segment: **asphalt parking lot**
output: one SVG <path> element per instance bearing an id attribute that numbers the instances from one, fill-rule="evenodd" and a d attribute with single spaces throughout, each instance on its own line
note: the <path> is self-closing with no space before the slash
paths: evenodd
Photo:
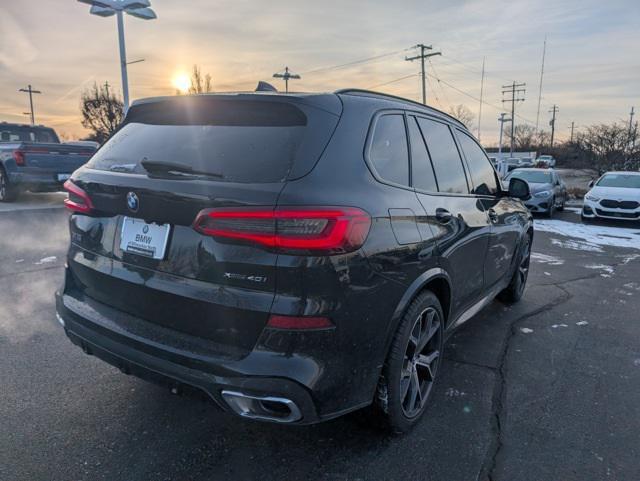
<path id="1" fill-rule="evenodd" d="M 348 479 L 495 480 L 640 480 L 640 227 L 613 224 L 581 226 L 576 209 L 567 210 L 552 221 L 538 220 L 530 278 L 523 302 L 509 308 L 496 301 L 465 325 L 449 340 L 443 374 L 424 420 L 408 435 L 397 437 L 381 435 L 353 415 L 316 426 L 292 427 L 248 422 L 217 411 L 204 402 L 172 395 L 163 389 L 125 375 L 71 345 L 55 319 L 53 292 L 61 284 L 67 238 L 66 211 L 55 207 L 55 197 L 35 195 L 17 204 L 20 210 L 3 206 L 0 220 L 0 480 L 14 480 Z"/>

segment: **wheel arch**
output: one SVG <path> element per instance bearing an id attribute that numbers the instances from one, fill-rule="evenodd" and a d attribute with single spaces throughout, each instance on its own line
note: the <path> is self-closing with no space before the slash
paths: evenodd
<path id="1" fill-rule="evenodd" d="M 386 357 L 396 330 L 404 314 L 407 310 L 412 302 L 419 294 L 425 290 L 430 290 L 438 299 L 442 307 L 446 325 L 448 326 L 450 318 L 450 313 L 452 302 L 452 293 L 450 275 L 443 269 L 439 267 L 430 269 L 415 279 L 407 289 L 395 309 L 388 327 L 386 335 L 386 339 L 384 352 Z"/>

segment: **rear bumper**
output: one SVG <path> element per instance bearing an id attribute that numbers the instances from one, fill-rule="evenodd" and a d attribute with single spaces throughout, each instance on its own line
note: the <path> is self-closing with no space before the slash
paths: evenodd
<path id="1" fill-rule="evenodd" d="M 66 179 L 60 180 L 58 179 L 58 175 L 70 176 L 72 172 L 66 172 L 63 168 L 59 171 L 30 171 L 9 171 L 8 174 L 9 181 L 13 184 L 26 189 L 31 188 L 41 188 L 49 190 L 62 190 L 62 185 Z"/>
<path id="2" fill-rule="evenodd" d="M 275 398 L 292 401 L 300 415 L 285 421 L 249 415 L 245 416 L 256 419 L 299 424 L 312 424 L 339 416 L 362 406 L 351 406 L 337 412 L 322 413 L 322 399 L 308 387 L 321 376 L 317 361 L 306 356 L 293 354 L 288 357 L 258 347 L 243 357 L 217 354 L 204 343 L 200 342 L 189 343 L 188 339 L 173 338 L 170 344 L 159 342 L 166 337 L 162 327 L 147 325 L 146 328 L 158 331 L 141 335 L 140 324 L 145 322 L 138 319 L 138 326 L 116 323 L 91 307 L 96 301 L 84 302 L 59 291 L 56 295 L 57 314 L 70 340 L 83 349 L 85 353 L 93 355 L 125 372 L 174 390 L 197 390 L 209 396 L 223 411 L 234 412 L 222 392 L 240 393 L 248 397 L 271 399 Z"/>

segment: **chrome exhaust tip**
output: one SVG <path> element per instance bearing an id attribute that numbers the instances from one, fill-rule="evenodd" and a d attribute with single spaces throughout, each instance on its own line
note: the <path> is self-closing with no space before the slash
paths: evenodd
<path id="1" fill-rule="evenodd" d="M 58 312 L 56 312 L 56 318 L 59 323 L 62 327 L 65 327 L 65 322 L 63 318 L 62 318 Z"/>
<path id="2" fill-rule="evenodd" d="M 291 423 L 303 418 L 298 406 L 292 400 L 280 397 L 247 395 L 239 392 L 223 390 L 221 393 L 224 400 L 234 412 L 243 417 L 260 420 L 282 423 Z"/>

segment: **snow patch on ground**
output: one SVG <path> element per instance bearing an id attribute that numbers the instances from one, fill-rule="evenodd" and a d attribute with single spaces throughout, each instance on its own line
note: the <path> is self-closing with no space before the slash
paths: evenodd
<path id="1" fill-rule="evenodd" d="M 562 248 L 566 248 L 576 250 L 591 252 L 603 252 L 603 250 L 597 245 L 590 243 L 581 241 L 571 240 L 563 240 L 552 238 L 551 243 Z"/>
<path id="2" fill-rule="evenodd" d="M 524 328 L 520 328 L 520 331 L 525 334 L 528 334 L 534 332 L 533 330 L 529 328 L 523 327 Z"/>
<path id="3" fill-rule="evenodd" d="M 534 224 L 535 230 L 564 236 L 579 240 L 583 245 L 578 244 L 571 247 L 567 245 L 568 248 L 572 248 L 580 250 L 593 250 L 594 246 L 597 249 L 603 246 L 607 246 L 640 249 L 640 229 L 636 228 L 620 227 L 615 227 L 600 225 L 588 225 L 559 220 L 535 219 Z"/>
<path id="4" fill-rule="evenodd" d="M 564 260 L 554 256 L 533 252 L 531 255 L 531 259 L 535 262 L 552 265 L 560 265 L 564 264 Z"/>
<path id="5" fill-rule="evenodd" d="M 36 265 L 40 265 L 50 263 L 56 262 L 57 258 L 56 256 L 48 256 L 50 257 L 45 257 L 41 259 L 37 262 L 35 262 Z"/>
<path id="6" fill-rule="evenodd" d="M 467 395 L 467 393 L 453 388 L 449 388 L 445 391 L 445 395 L 449 397 L 463 397 Z"/>
<path id="7" fill-rule="evenodd" d="M 612 266 L 601 264 L 592 264 L 584 266 L 589 269 L 599 270 L 604 271 L 600 274 L 602 278 L 603 277 L 607 278 L 611 277 L 614 273 L 614 267 Z"/>
<path id="8" fill-rule="evenodd" d="M 551 327 L 555 329 L 559 327 L 566 327 L 564 328 L 568 327 L 568 325 L 563 323 L 559 324 L 553 324 Z"/>
<path id="9" fill-rule="evenodd" d="M 587 325 L 590 324 L 586 321 L 580 321 L 576 323 L 576 325 L 581 326 Z"/>

